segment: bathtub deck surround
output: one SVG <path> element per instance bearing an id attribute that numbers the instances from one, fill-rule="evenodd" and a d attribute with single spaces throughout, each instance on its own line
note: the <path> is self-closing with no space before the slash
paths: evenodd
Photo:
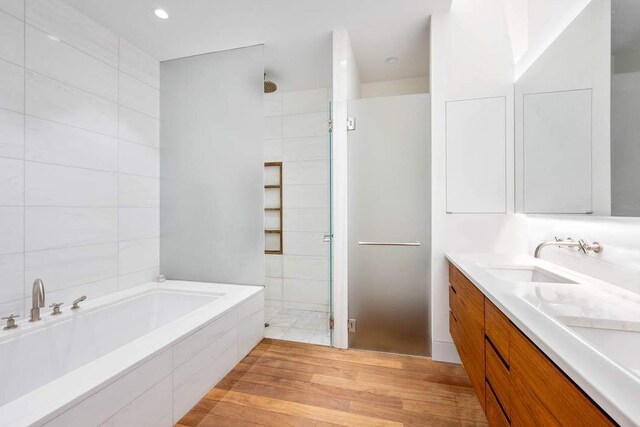
<path id="1" fill-rule="evenodd" d="M 103 424 L 132 425 L 144 416 L 150 425 L 173 425 L 212 387 L 263 339 L 264 309 L 264 290 L 258 286 L 240 286 L 178 281 L 167 281 L 161 285 L 154 282 L 86 302 L 79 310 L 68 310 L 57 316 L 46 316 L 39 322 L 21 324 L 19 328 L 0 334 L 0 378 L 4 379 L 0 393 L 0 425 L 82 426 Z M 32 361 L 29 370 L 21 369 L 19 363 L 30 356 Z M 43 342 L 52 342 L 46 351 L 39 351 Z"/>
<path id="2" fill-rule="evenodd" d="M 637 294 L 603 281 L 527 255 L 478 254 L 447 254 L 454 273 L 458 271 L 477 292 L 500 311 L 526 341 L 530 341 L 550 362 L 560 376 L 566 375 L 575 390 L 581 390 L 587 397 L 582 402 L 607 415 L 598 419 L 606 421 L 608 416 L 621 425 L 636 425 L 640 419 L 640 408 L 637 404 L 637 397 L 640 392 L 640 365 L 636 356 L 640 343 L 640 328 L 637 320 L 640 307 L 640 298 Z M 465 298 L 465 292 L 454 292 L 450 296 L 452 313 L 456 311 L 456 299 Z M 468 349 L 465 364 L 468 368 L 476 362 L 484 366 L 484 353 L 470 362 Z M 547 398 L 558 389 L 536 389 Z M 484 383 L 475 379 L 474 384 L 481 394 Z M 568 398 L 556 401 L 556 410 L 566 403 Z M 508 354 L 493 340 L 508 361 Z M 458 280 L 450 276 L 453 289 Z M 456 328 L 451 328 L 456 343 Z M 456 324 L 454 314 L 450 324 Z M 485 329 L 489 325 L 483 317 Z M 486 372 L 474 371 L 474 375 Z M 491 406 L 488 398 L 486 406 Z"/>

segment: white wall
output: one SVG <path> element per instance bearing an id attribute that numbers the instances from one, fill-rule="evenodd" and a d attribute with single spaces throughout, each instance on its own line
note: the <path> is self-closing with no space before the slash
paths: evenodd
<path id="1" fill-rule="evenodd" d="M 129 43 L 59 0 L 11 0 L 0 2 L 1 37 L 0 42 L 0 230 L 0 314 L 25 314 L 30 303 L 32 282 L 36 278 L 44 279 L 48 303 L 63 302 L 68 306 L 71 300 L 84 294 L 92 298 L 152 280 L 157 276 L 159 261 L 159 71 L 158 62 Z"/>
<path id="2" fill-rule="evenodd" d="M 324 235 L 329 233 L 329 144 L 327 131 L 328 127 L 328 89 L 319 89 L 268 94 L 264 96 L 265 127 L 264 162 L 283 162 L 283 255 L 266 255 L 266 303 L 268 307 L 299 309 L 328 312 L 330 291 L 329 278 L 329 244 L 322 241 Z"/>
<path id="3" fill-rule="evenodd" d="M 347 163 L 348 154 L 347 149 L 347 130 L 346 125 L 348 114 L 348 100 L 361 98 L 361 83 L 358 68 L 347 30 L 336 30 L 333 34 L 333 87 L 332 91 L 333 147 L 333 204 L 334 208 L 332 212 L 333 220 L 333 308 L 336 327 L 333 334 L 333 346 L 340 348 L 348 348 L 348 335 L 346 327 L 339 327 L 348 323 L 348 205 L 347 188 L 348 184 Z"/>
<path id="4" fill-rule="evenodd" d="M 432 16 L 431 84 L 432 104 L 432 165 L 433 169 L 432 230 L 432 357 L 436 360 L 456 361 L 457 354 L 448 330 L 448 278 L 447 263 L 444 256 L 446 252 L 525 252 L 524 226 L 521 217 L 513 215 L 513 162 L 507 164 L 508 189 L 506 189 L 508 214 L 446 214 L 446 165 L 445 102 L 455 100 L 494 97 L 506 97 L 507 105 L 513 105 L 513 64 L 512 51 L 502 1 L 455 0 L 449 14 L 437 14 Z M 507 109 L 507 159 L 513 159 L 513 122 L 512 109 Z"/>
<path id="5" fill-rule="evenodd" d="M 361 98 L 382 97 L 403 95 L 425 93 L 429 93 L 429 80 L 427 75 L 422 77 L 419 77 L 395 80 L 377 82 L 361 83 Z"/>

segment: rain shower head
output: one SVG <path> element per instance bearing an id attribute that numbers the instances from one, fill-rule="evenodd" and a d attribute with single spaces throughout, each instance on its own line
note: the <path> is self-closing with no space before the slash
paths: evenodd
<path id="1" fill-rule="evenodd" d="M 272 93 L 277 91 L 277 85 L 272 81 L 266 79 L 266 73 L 264 73 L 264 93 Z"/>

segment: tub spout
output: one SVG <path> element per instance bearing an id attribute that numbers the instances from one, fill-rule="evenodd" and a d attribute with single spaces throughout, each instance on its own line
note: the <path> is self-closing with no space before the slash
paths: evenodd
<path id="1" fill-rule="evenodd" d="M 33 322 L 41 320 L 40 315 L 40 308 L 45 307 L 45 293 L 43 281 L 40 279 L 36 279 L 33 284 L 32 291 L 32 305 L 30 318 L 29 322 Z"/>

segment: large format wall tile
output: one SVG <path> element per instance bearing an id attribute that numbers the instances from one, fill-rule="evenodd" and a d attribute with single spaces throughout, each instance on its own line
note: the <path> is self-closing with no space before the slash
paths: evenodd
<path id="1" fill-rule="evenodd" d="M 159 238 L 153 238 L 151 239 L 137 240 L 120 243 L 119 254 L 120 259 L 119 263 L 120 273 L 123 274 L 144 270 L 159 266 Z"/>
<path id="2" fill-rule="evenodd" d="M 283 193 L 283 204 L 285 208 L 326 208 L 329 204 L 329 200 L 328 185 L 285 185 Z"/>
<path id="3" fill-rule="evenodd" d="M 134 143 L 120 141 L 119 152 L 119 171 L 122 173 L 159 178 L 159 150 L 156 148 Z"/>
<path id="4" fill-rule="evenodd" d="M 121 208 L 119 211 L 119 237 L 120 241 L 124 241 L 159 237 L 159 231 L 160 213 L 159 208 Z"/>
<path id="5" fill-rule="evenodd" d="M 295 278 L 315 280 L 329 280 L 329 262 L 328 258 L 324 257 L 298 256 L 290 255 L 284 255 L 283 260 L 283 278 Z"/>
<path id="6" fill-rule="evenodd" d="M 24 171 L 24 164 L 22 160 L 0 158 L 0 206 L 19 206 L 23 205 Z"/>
<path id="7" fill-rule="evenodd" d="M 25 254 L 25 277 L 24 282 L 25 292 L 30 291 L 33 281 L 38 278 L 44 279 L 47 291 L 50 292 L 93 282 L 97 282 L 118 276 L 118 243 L 103 244 L 29 252 Z"/>
<path id="8" fill-rule="evenodd" d="M 107 171 L 117 171 L 118 165 L 118 142 L 116 138 L 94 133 L 89 131 L 33 117 L 27 115 L 26 120 L 25 145 L 26 159 L 28 160 Z"/>
<path id="9" fill-rule="evenodd" d="M 328 133 L 328 118 L 326 112 L 320 113 L 312 113 L 292 115 L 283 115 L 282 134 L 282 138 L 295 138 L 319 136 L 326 136 Z"/>
<path id="10" fill-rule="evenodd" d="M 293 231 L 320 232 L 327 234 L 330 226 L 329 221 L 329 208 L 305 208 L 289 209 L 285 208 L 283 214 L 283 223 L 285 231 Z"/>
<path id="11" fill-rule="evenodd" d="M 114 173 L 32 162 L 26 162 L 25 181 L 25 206 L 84 207 L 117 207 L 118 195 L 118 176 Z"/>
<path id="12" fill-rule="evenodd" d="M 121 72 L 119 77 L 120 99 L 120 104 L 124 106 L 156 118 L 159 118 L 159 99 L 158 90 L 128 75 Z"/>
<path id="13" fill-rule="evenodd" d="M 155 178 L 142 177 L 138 176 L 126 175 L 121 174 L 119 178 L 119 199 L 120 207 L 159 207 L 159 180 Z"/>
<path id="14" fill-rule="evenodd" d="M 20 66 L 14 64 L 0 59 L 0 108 L 4 108 L 10 110 L 18 112 L 24 112 L 24 69 Z"/>
<path id="15" fill-rule="evenodd" d="M 19 300 L 24 297 L 22 283 L 23 279 L 23 254 L 18 253 L 16 254 L 12 254 L 0 255 L 0 277 L 2 277 L 2 281 L 0 281 L 0 303 Z M 3 315 L 8 313 L 0 312 Z"/>
<path id="16" fill-rule="evenodd" d="M 120 106 L 119 111 L 119 139 L 155 147 L 159 147 L 159 123 L 158 119 L 125 107 Z"/>
<path id="17" fill-rule="evenodd" d="M 0 0 L 0 10 L 1 10 L 9 14 L 22 20 L 24 19 L 24 0 Z"/>
<path id="18" fill-rule="evenodd" d="M 120 61 L 119 65 L 121 71 L 155 88 L 159 89 L 159 75 L 160 71 L 159 62 L 155 59 L 124 39 L 120 37 L 120 50 L 119 48 Z"/>
<path id="19" fill-rule="evenodd" d="M 328 109 L 328 93 L 327 89 L 313 89 L 311 90 L 307 90 L 291 92 L 286 92 L 282 94 L 282 113 L 286 115 L 308 113 L 319 112 L 324 114 L 326 120 L 326 113 Z"/>
<path id="20" fill-rule="evenodd" d="M 31 115 L 107 135 L 117 136 L 118 122 L 118 113 L 117 104 L 82 90 L 65 84 L 42 75 L 26 71 L 26 112 Z"/>
<path id="21" fill-rule="evenodd" d="M 117 69 L 67 44 L 50 37 L 45 33 L 33 27 L 26 26 L 26 68 L 55 79 L 59 81 L 84 90 L 114 102 L 118 101 L 118 73 Z"/>
<path id="22" fill-rule="evenodd" d="M 284 246 L 286 249 L 286 253 L 290 255 L 299 255 L 318 256 L 329 257 L 329 244 L 323 241 L 324 232 L 295 232 L 291 231 L 284 233 Z"/>
<path id="23" fill-rule="evenodd" d="M 24 65 L 24 25 L 22 21 L 6 13 L 0 12 L 0 58 L 20 66 Z"/>
<path id="24" fill-rule="evenodd" d="M 112 242 L 117 241 L 117 208 L 98 208 L 46 207 L 27 207 L 25 211 L 25 250 L 30 251 L 82 245 L 87 245 Z"/>
<path id="25" fill-rule="evenodd" d="M 27 23 L 53 36 L 58 39 L 87 53 L 107 63 L 113 67 L 118 67 L 118 39 L 116 35 L 81 13 L 62 0 L 26 0 L 25 18 Z"/>
<path id="26" fill-rule="evenodd" d="M 6 254 L 22 252 L 24 247 L 24 208 L 20 207 L 0 207 L 0 236 L 3 236 L 0 240 L 0 254 Z"/>
<path id="27" fill-rule="evenodd" d="M 24 118 L 23 114 L 7 110 L 0 108 L 0 157 L 6 157 L 20 159 L 24 157 Z"/>
<path id="28" fill-rule="evenodd" d="M 329 165 L 327 161 L 321 160 L 315 160 L 313 161 L 308 161 L 288 162 L 286 166 L 283 170 L 283 180 L 286 185 L 297 185 L 320 184 L 329 184 Z"/>

